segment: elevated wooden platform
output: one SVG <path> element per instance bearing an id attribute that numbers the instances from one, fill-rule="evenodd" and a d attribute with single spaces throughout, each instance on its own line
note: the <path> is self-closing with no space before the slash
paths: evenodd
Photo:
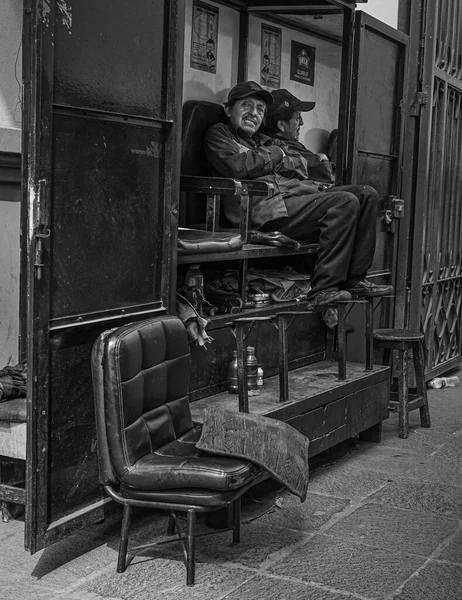
<path id="1" fill-rule="evenodd" d="M 279 379 L 277 375 L 265 379 L 262 388 L 254 395 L 249 395 L 249 412 L 281 420 L 289 423 L 310 439 L 310 457 L 315 455 L 346 439 L 360 435 L 372 441 L 380 441 L 381 422 L 388 417 L 388 402 L 390 394 L 390 367 L 377 366 L 371 371 L 366 371 L 364 364 L 347 362 L 347 377 L 345 381 L 339 381 L 337 362 L 324 360 L 289 372 L 289 401 L 284 403 L 279 402 Z M 223 392 L 191 403 L 191 409 L 194 421 L 201 422 L 203 409 L 209 406 L 220 406 L 238 411 L 238 395 Z"/>

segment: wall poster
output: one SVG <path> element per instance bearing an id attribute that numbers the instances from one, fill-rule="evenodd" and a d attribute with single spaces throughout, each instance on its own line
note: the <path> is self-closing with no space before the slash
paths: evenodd
<path id="1" fill-rule="evenodd" d="M 194 0 L 193 8 L 191 42 L 191 51 L 190 66 L 192 68 L 216 74 L 217 45 L 218 39 L 218 26 L 219 8 L 198 0 Z"/>
<path id="2" fill-rule="evenodd" d="M 314 86 L 315 54 L 316 48 L 292 40 L 291 45 L 291 60 L 290 79 L 299 82 Z"/>
<path id="3" fill-rule="evenodd" d="M 281 53 L 281 40 L 282 30 L 278 28 L 262 23 L 261 36 L 261 69 L 260 84 L 275 88 L 280 88 Z"/>

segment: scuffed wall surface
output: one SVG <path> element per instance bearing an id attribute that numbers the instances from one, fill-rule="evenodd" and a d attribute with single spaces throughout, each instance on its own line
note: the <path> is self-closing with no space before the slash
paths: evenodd
<path id="1" fill-rule="evenodd" d="M 18 360 L 19 312 L 19 287 L 20 255 L 19 251 L 20 239 L 19 235 L 20 213 L 20 204 L 19 199 L 20 189 L 18 185 L 0 184 L 0 320 L 0 368 L 8 364 L 16 364 Z"/>
<path id="2" fill-rule="evenodd" d="M 21 43 L 22 21 L 22 2 L 18 0 L 1 0 L 0 5 L 0 151 L 15 152 L 20 152 L 21 106 L 20 98 L 21 94 L 22 71 L 21 66 L 22 62 Z"/>

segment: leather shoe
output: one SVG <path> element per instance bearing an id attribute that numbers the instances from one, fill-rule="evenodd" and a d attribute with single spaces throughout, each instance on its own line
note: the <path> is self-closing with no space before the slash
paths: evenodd
<path id="1" fill-rule="evenodd" d="M 349 291 L 343 290 L 330 289 L 328 290 L 323 290 L 314 294 L 310 297 L 308 299 L 313 306 L 316 307 L 327 305 L 334 304 L 340 301 L 347 301 L 351 300 L 351 295 Z"/>
<path id="2" fill-rule="evenodd" d="M 353 286 L 348 288 L 348 292 L 353 296 L 366 297 L 370 297 L 390 295 L 394 293 L 394 289 L 392 285 L 379 285 L 371 282 L 366 279 L 362 279 Z"/>

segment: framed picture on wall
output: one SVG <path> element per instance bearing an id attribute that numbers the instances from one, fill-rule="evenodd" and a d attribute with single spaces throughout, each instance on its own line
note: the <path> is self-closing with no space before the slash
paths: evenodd
<path id="1" fill-rule="evenodd" d="M 262 24 L 261 35 L 261 67 L 260 84 L 275 88 L 280 88 L 281 54 L 281 42 L 282 30 L 266 24 Z"/>
<path id="2" fill-rule="evenodd" d="M 193 4 L 192 29 L 191 36 L 191 50 L 190 67 L 196 69 L 216 74 L 216 70 L 218 35 L 218 25 L 219 11 L 218 7 L 202 2 L 199 0 L 195 0 Z"/>
<path id="3" fill-rule="evenodd" d="M 292 80 L 314 86 L 315 64 L 315 48 L 299 42 L 291 40 L 291 60 L 290 79 Z"/>

